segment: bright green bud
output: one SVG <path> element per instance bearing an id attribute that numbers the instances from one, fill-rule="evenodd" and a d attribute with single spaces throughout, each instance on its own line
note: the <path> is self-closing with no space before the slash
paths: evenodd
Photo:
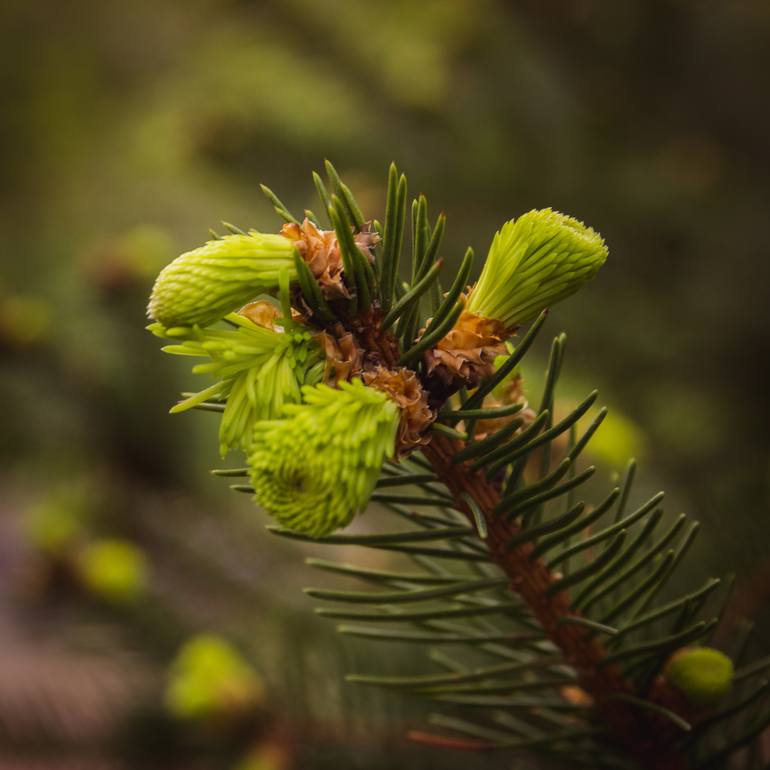
<path id="1" fill-rule="evenodd" d="M 208 329 L 181 327 L 166 329 L 156 324 L 149 327 L 156 335 L 180 339 L 179 343 L 162 348 L 169 354 L 208 358 L 207 362 L 194 366 L 192 372 L 213 375 L 219 382 L 172 407 L 171 413 L 185 411 L 210 398 L 226 400 L 219 431 L 220 451 L 223 457 L 232 448 L 249 449 L 255 421 L 275 418 L 283 413 L 284 404 L 300 402 L 302 385 L 318 382 L 323 374 L 323 362 L 320 350 L 311 332 L 297 324 L 289 323 L 282 331 L 261 326 L 238 314 L 229 314 L 226 319 L 238 327 L 234 329 Z"/>
<path id="2" fill-rule="evenodd" d="M 148 315 L 166 326 L 195 325 L 206 326 L 224 317 L 227 313 L 236 310 L 258 295 L 271 292 L 279 287 L 279 274 L 286 270 L 290 281 L 297 279 L 294 258 L 295 249 L 292 241 L 280 235 L 251 232 L 247 235 L 229 235 L 208 242 L 203 246 L 181 255 L 162 270 L 155 282 L 148 305 Z"/>
<path id="3" fill-rule="evenodd" d="M 134 602 L 144 594 L 148 579 L 146 559 L 142 551 L 131 542 L 117 539 L 94 541 L 84 548 L 78 556 L 77 569 L 84 586 L 93 594 L 111 603 L 122 604 Z"/>
<path id="4" fill-rule="evenodd" d="M 469 298 L 466 310 L 477 315 L 498 320 L 509 330 L 535 318 L 541 311 L 573 293 L 594 276 L 606 259 L 608 252 L 601 235 L 577 220 L 549 209 L 531 211 L 505 224 L 495 235 L 480 277 Z"/>
<path id="5" fill-rule="evenodd" d="M 175 716 L 186 719 L 199 719 L 240 713 L 258 704 L 263 698 L 263 687 L 260 678 L 250 665 L 228 641 L 215 635 L 202 634 L 192 638 L 185 643 L 172 663 L 165 694 L 165 706 Z"/>
<path id="6" fill-rule="evenodd" d="M 317 538 L 345 526 L 366 506 L 385 458 L 393 455 L 399 418 L 398 406 L 381 391 L 355 380 L 350 383 L 340 381 L 338 390 L 322 385 L 303 388 L 304 404 L 285 406 L 285 419 L 259 422 L 255 426 L 253 447 L 249 460 L 256 501 L 284 526 Z"/>
<path id="7" fill-rule="evenodd" d="M 732 684 L 734 669 L 731 659 L 718 650 L 707 647 L 694 646 L 681 649 L 673 655 L 666 665 L 664 672 L 666 680 L 677 689 L 694 705 L 704 707 L 711 707 L 717 704 L 721 698 L 729 692 Z"/>

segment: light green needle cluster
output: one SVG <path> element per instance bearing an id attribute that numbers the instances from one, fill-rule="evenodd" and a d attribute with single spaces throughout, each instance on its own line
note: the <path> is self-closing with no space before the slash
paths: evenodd
<path id="1" fill-rule="evenodd" d="M 711 707 L 717 704 L 731 689 L 734 672 L 734 667 L 731 659 L 720 651 L 710 647 L 694 646 L 682 649 L 673 655 L 665 667 L 666 680 L 684 694 L 693 705 L 704 707 Z"/>
<path id="2" fill-rule="evenodd" d="M 257 296 L 278 289 L 280 273 L 285 272 L 289 281 L 296 281 L 295 250 L 292 241 L 280 235 L 251 231 L 243 235 L 228 235 L 179 256 L 161 271 L 154 285 L 148 307 L 148 316 L 166 326 L 206 326 L 220 319 Z"/>
<path id="3" fill-rule="evenodd" d="M 468 300 L 466 310 L 477 315 L 498 320 L 508 329 L 512 329 L 535 318 L 541 311 L 573 293 L 594 276 L 606 259 L 608 252 L 601 236 L 578 220 L 550 209 L 531 211 L 514 220 L 507 222 L 495 235 L 480 277 Z"/>
<path id="4" fill-rule="evenodd" d="M 383 461 L 393 455 L 399 418 L 398 406 L 381 391 L 366 386 L 359 380 L 339 383 L 339 390 L 323 385 L 303 388 L 304 403 L 285 406 L 285 419 L 258 422 L 255 426 L 254 441 L 249 461 L 256 501 L 285 527 L 315 537 L 322 536 L 347 525 L 356 513 L 364 508 L 372 492 Z"/>
<path id="5" fill-rule="evenodd" d="M 281 415 L 285 404 L 300 402 L 302 385 L 317 383 L 322 378 L 324 363 L 320 350 L 311 333 L 299 325 L 289 322 L 283 330 L 275 330 L 260 326 L 237 314 L 229 314 L 225 319 L 238 328 L 225 329 L 178 327 L 167 329 L 155 323 L 149 329 L 159 336 L 177 338 L 179 343 L 166 346 L 162 349 L 169 354 L 208 358 L 207 362 L 194 366 L 192 372 L 199 374 L 209 374 L 219 379 L 216 383 L 172 407 L 171 413 L 184 411 L 211 399 L 225 402 L 219 431 L 220 453 L 224 456 L 228 450 L 238 448 L 246 450 L 251 446 L 252 427 L 256 421 L 275 418 Z"/>

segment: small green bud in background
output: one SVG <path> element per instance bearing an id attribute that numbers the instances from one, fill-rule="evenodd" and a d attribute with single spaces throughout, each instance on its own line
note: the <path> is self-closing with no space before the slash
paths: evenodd
<path id="1" fill-rule="evenodd" d="M 707 647 L 694 646 L 681 649 L 673 654 L 665 666 L 664 673 L 666 681 L 680 691 L 692 705 L 703 707 L 712 707 L 718 703 L 721 698 L 729 692 L 732 684 L 734 669 L 731 659 L 718 650 Z"/>
<path id="2" fill-rule="evenodd" d="M 128 541 L 117 539 L 107 539 L 92 542 L 78 554 L 76 568 L 84 587 L 96 596 L 108 602 L 116 604 L 130 604 L 143 596 L 147 587 L 148 579 L 148 568 L 144 554 L 137 546 Z"/>
<path id="3" fill-rule="evenodd" d="M 50 555 L 61 555 L 76 541 L 83 531 L 82 519 L 75 510 L 64 507 L 60 508 L 47 501 L 30 510 L 27 514 L 24 529 L 28 540 L 38 549 Z"/>
<path id="4" fill-rule="evenodd" d="M 97 493 L 85 480 L 78 479 L 56 485 L 53 489 L 47 491 L 44 498 L 29 507 L 24 513 L 23 530 L 27 541 L 38 550 L 54 557 L 64 557 L 85 539 L 93 510 L 93 500 Z"/>
<path id="5" fill-rule="evenodd" d="M 166 326 L 206 326 L 222 318 L 257 296 L 278 289 L 279 275 L 285 271 L 291 281 L 296 280 L 296 270 L 294 261 L 295 247 L 289 239 L 277 234 L 264 234 L 252 231 L 247 235 L 229 235 L 208 242 L 203 246 L 181 255 L 162 270 L 155 282 L 148 305 L 148 316 Z"/>
<path id="6" fill-rule="evenodd" d="M 366 386 L 359 380 L 338 383 L 340 390 L 323 385 L 303 388 L 304 404 L 285 406 L 285 419 L 256 422 L 252 449 L 249 460 L 256 501 L 285 527 L 315 537 L 322 536 L 347 525 L 357 513 L 366 506 L 385 458 L 393 456 L 400 409 L 382 391 Z"/>
<path id="7" fill-rule="evenodd" d="M 171 665 L 165 695 L 165 706 L 171 714 L 182 719 L 203 719 L 242 714 L 260 704 L 264 695 L 262 682 L 252 667 L 226 639 L 215 635 L 202 634 L 193 637 L 184 644 Z"/>
<path id="8" fill-rule="evenodd" d="M 299 325 L 288 322 L 282 332 L 259 325 L 234 312 L 226 318 L 237 327 L 222 330 L 181 327 L 166 329 L 156 323 L 148 328 L 157 335 L 177 339 L 180 343 L 163 347 L 164 352 L 176 355 L 208 358 L 209 362 L 196 365 L 191 370 L 195 373 L 210 374 L 220 379 L 216 384 L 175 405 L 170 411 L 175 413 L 187 410 L 210 398 L 226 400 L 219 431 L 221 456 L 225 455 L 229 449 L 250 447 L 255 421 L 280 417 L 284 404 L 300 402 L 302 385 L 318 383 L 323 373 L 323 358 L 311 332 Z"/>
<path id="9" fill-rule="evenodd" d="M 483 317 L 499 320 L 506 329 L 513 329 L 535 318 L 541 311 L 573 293 L 594 276 L 606 259 L 608 252 L 601 236 L 578 220 L 549 209 L 531 211 L 505 224 L 495 235 L 480 277 L 467 302 L 466 311 Z"/>

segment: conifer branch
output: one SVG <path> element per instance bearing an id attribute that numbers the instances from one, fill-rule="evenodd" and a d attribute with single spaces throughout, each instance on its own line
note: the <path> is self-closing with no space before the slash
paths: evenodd
<path id="1" fill-rule="evenodd" d="M 636 466 L 632 460 L 622 482 L 594 507 L 583 493 L 596 468 L 578 464 L 607 413 L 603 408 L 592 415 L 596 391 L 562 417 L 556 393 L 567 338 L 554 338 L 539 406 L 534 410 L 525 393 L 520 368 L 553 304 L 578 290 L 602 266 L 608 251 L 600 235 L 581 222 L 548 209 L 529 212 L 503 225 L 494 237 L 477 284 L 469 285 L 474 253 L 468 248 L 446 295 L 438 283 L 446 218 L 430 222 L 426 197 L 420 195 L 411 205 L 411 270 L 408 284 L 400 280 L 399 267 L 407 214 L 407 178 L 390 165 L 383 225 L 366 219 L 351 190 L 327 160 L 328 187 L 316 172 L 312 178 L 333 229 L 322 231 L 312 213 L 301 224 L 269 188 L 262 189 L 285 224 L 277 235 L 225 226 L 229 233 L 179 257 L 160 273 L 151 297 L 152 333 L 172 341 L 165 352 L 208 359 L 192 371 L 214 375 L 218 382 L 182 400 L 172 411 L 194 408 L 221 415 L 220 450 L 244 450 L 246 465 L 213 471 L 214 475 L 246 480 L 231 487 L 254 497 L 280 524 L 272 533 L 292 540 L 382 550 L 412 562 L 404 571 L 316 559 L 308 562 L 325 571 L 364 581 L 372 590 L 307 589 L 307 595 L 338 606 L 316 610 L 323 617 L 345 622 L 338 631 L 377 643 L 427 645 L 441 671 L 408 676 L 350 675 L 349 681 L 413 693 L 481 716 L 432 715 L 432 725 L 467 737 L 411 733 L 422 744 L 469 750 L 540 750 L 586 765 L 680 770 L 714 766 L 761 734 L 770 721 L 764 706 L 767 685 L 746 689 L 742 683 L 770 666 L 741 660 L 737 674 L 726 654 L 705 645 L 725 611 L 723 591 L 717 578 L 655 606 L 689 548 L 700 526 L 682 514 L 656 535 L 664 516 L 660 493 L 633 510 L 629 505 Z M 394 516 L 400 528 L 383 532 L 338 533 L 371 502 Z M 724 724 L 731 728 L 715 743 L 712 727 Z M 469 652 L 468 659 L 443 652 L 449 646 Z"/>

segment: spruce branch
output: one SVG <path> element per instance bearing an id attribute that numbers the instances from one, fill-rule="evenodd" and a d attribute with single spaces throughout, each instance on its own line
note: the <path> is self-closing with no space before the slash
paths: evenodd
<path id="1" fill-rule="evenodd" d="M 316 172 L 312 178 L 333 229 L 322 231 L 314 214 L 299 221 L 269 188 L 261 188 L 285 223 L 278 236 L 237 230 L 183 255 L 161 272 L 151 297 L 152 332 L 175 341 L 165 352 L 210 359 L 192 370 L 218 379 L 177 406 L 221 414 L 222 447 L 244 449 L 246 466 L 212 471 L 220 477 L 250 479 L 231 488 L 248 494 L 281 524 L 270 531 L 293 540 L 382 550 L 412 562 L 411 569 L 374 569 L 370 565 L 311 559 L 320 570 L 363 581 L 368 590 L 307 589 L 308 596 L 336 606 L 319 608 L 318 615 L 341 622 L 340 633 L 380 643 L 428 646 L 431 670 L 412 676 L 350 675 L 350 682 L 405 691 L 452 709 L 429 719 L 441 733 L 412 732 L 419 743 L 468 750 L 542 751 L 577 765 L 677 769 L 715 766 L 760 735 L 770 721 L 764 705 L 766 686 L 746 689 L 742 682 L 764 671 L 767 662 L 733 664 L 724 653 L 707 646 L 726 608 L 724 584 L 715 577 L 659 604 L 700 527 L 682 514 L 656 533 L 664 518 L 661 493 L 632 508 L 631 497 L 636 466 L 632 461 L 621 484 L 593 506 L 586 491 L 596 469 L 581 460 L 607 413 L 593 392 L 564 416 L 556 396 L 567 337 L 553 339 L 542 395 L 533 407 L 520 370 L 553 304 L 573 293 L 595 275 L 607 257 L 607 246 L 595 230 L 551 209 L 529 212 L 505 224 L 494 237 L 477 283 L 469 284 L 474 253 L 468 248 L 446 293 L 442 289 L 444 214 L 431 223 L 427 199 L 420 195 L 408 206 L 406 177 L 392 163 L 388 173 L 384 225 L 366 219 L 351 190 L 327 160 L 327 185 Z M 339 533 L 369 502 L 379 506 L 398 526 L 385 532 Z M 411 261 L 407 280 L 402 280 L 400 264 L 408 209 L 411 213 Z M 723 737 L 714 741 L 714 725 L 726 727 Z"/>

